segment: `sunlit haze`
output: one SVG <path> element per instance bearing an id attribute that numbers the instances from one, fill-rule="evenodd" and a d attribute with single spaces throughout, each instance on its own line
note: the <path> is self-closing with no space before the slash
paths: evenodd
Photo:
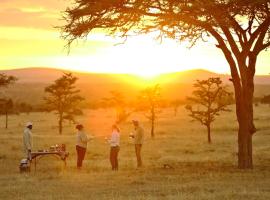
<path id="1" fill-rule="evenodd" d="M 230 73 L 229 68 L 221 52 L 215 46 L 214 42 L 200 43 L 192 49 L 188 49 L 186 44 L 180 44 L 175 41 L 169 40 L 164 40 L 161 44 L 154 40 L 152 36 L 141 36 L 130 38 L 123 44 L 119 44 L 121 40 L 106 36 L 101 32 L 97 32 L 90 36 L 87 41 L 79 41 L 72 46 L 69 55 L 64 47 L 66 42 L 60 39 L 60 31 L 52 27 L 61 25 L 61 11 L 65 10 L 68 2 L 63 0 L 58 1 L 50 0 L 45 1 L 27 0 L 0 0 L 0 40 L 1 44 L 0 57 L 0 69 L 9 69 L 33 67 L 40 67 L 59 68 L 87 72 L 110 73 L 127 73 L 139 75 L 145 77 L 151 77 L 163 73 L 173 72 L 191 69 L 204 69 L 220 73 Z M 263 52 L 258 60 L 257 74 L 269 74 L 270 70 L 268 64 L 270 60 L 269 52 Z"/>

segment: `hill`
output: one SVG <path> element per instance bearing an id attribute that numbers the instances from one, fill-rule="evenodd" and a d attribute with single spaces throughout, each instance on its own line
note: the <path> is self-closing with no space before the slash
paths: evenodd
<path id="1" fill-rule="evenodd" d="M 98 101 L 104 97 L 108 96 L 110 91 L 116 90 L 122 92 L 126 97 L 128 99 L 137 98 L 138 92 L 149 85 L 160 84 L 162 88 L 162 94 L 165 99 L 183 99 L 192 92 L 192 83 L 198 79 L 206 79 L 210 77 L 220 77 L 224 82 L 232 87 L 232 85 L 229 80 L 230 76 L 228 75 L 218 74 L 204 70 L 190 70 L 181 72 L 173 73 L 163 74 L 151 79 L 147 79 L 133 75 L 127 74 L 101 74 L 89 73 L 71 72 L 79 79 L 77 86 L 82 90 L 82 95 L 86 98 L 88 102 Z M 63 72 L 69 72 L 64 70 L 44 68 L 25 68 L 27 69 L 5 70 L 0 71 L 2 73 L 15 76 L 19 79 L 17 83 L 7 89 L 1 91 L 1 96 L 11 97 L 17 101 L 25 102 L 33 104 L 40 104 L 44 96 L 44 88 L 53 82 L 53 81 L 61 76 Z M 256 85 L 255 96 L 261 96 L 270 93 L 270 77 L 264 76 L 256 76 L 255 81 Z"/>

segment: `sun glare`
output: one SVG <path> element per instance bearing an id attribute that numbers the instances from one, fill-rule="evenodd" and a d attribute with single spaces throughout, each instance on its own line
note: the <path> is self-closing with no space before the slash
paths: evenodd
<path id="1" fill-rule="evenodd" d="M 188 57 L 184 55 L 186 50 L 185 47 L 179 47 L 179 45 L 172 42 L 167 42 L 160 45 L 149 36 L 141 36 L 139 37 L 132 38 L 125 43 L 126 44 L 116 45 L 111 44 L 109 47 L 100 50 L 94 54 L 88 55 L 84 53 L 77 54 L 75 55 L 71 53 L 69 56 L 56 57 L 50 64 L 56 63 L 56 66 L 73 70 L 87 72 L 110 73 L 131 74 L 139 76 L 145 79 L 152 79 L 160 74 L 179 71 L 187 69 L 189 67 L 185 65 L 190 61 Z"/>
<path id="2" fill-rule="evenodd" d="M 135 73 L 134 74 L 144 79 L 153 79 L 162 74 L 158 73 L 155 73 L 149 70 L 146 70 L 146 71 Z"/>

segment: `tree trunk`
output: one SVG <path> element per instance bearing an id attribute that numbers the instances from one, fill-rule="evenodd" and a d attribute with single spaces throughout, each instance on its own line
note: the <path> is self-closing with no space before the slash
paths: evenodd
<path id="1" fill-rule="evenodd" d="M 238 139 L 238 167 L 241 169 L 251 169 L 253 168 L 252 151 L 252 135 L 249 130 L 248 122 L 245 116 L 242 116 L 239 124 Z"/>
<path id="2" fill-rule="evenodd" d="M 61 113 L 59 116 L 59 123 L 58 121 L 59 125 L 59 134 L 61 135 L 62 134 L 63 124 L 63 116 Z"/>
<path id="3" fill-rule="evenodd" d="M 174 116 L 176 116 L 178 111 L 178 108 L 174 108 Z"/>
<path id="4" fill-rule="evenodd" d="M 252 135 L 256 130 L 253 123 L 253 106 L 252 104 L 253 96 L 254 95 L 250 96 L 250 88 L 248 87 L 243 86 L 243 89 L 241 93 L 242 93 L 240 101 L 236 103 L 237 111 L 237 117 L 239 126 L 238 135 L 238 167 L 241 169 L 252 169 L 253 167 L 252 152 Z"/>
<path id="5" fill-rule="evenodd" d="M 155 135 L 154 132 L 155 118 L 155 111 L 153 107 L 151 110 L 152 117 L 151 115 L 151 136 L 153 139 Z"/>
<path id="6" fill-rule="evenodd" d="M 252 136 L 256 131 L 256 129 L 253 122 L 253 101 L 254 85 L 254 81 L 253 79 L 254 75 L 248 72 L 245 74 L 241 74 L 241 88 L 235 88 L 236 106 L 236 110 L 237 118 L 239 126 L 238 135 L 238 168 L 243 169 L 252 169 L 253 167 L 252 148 Z"/>
<path id="7" fill-rule="evenodd" d="M 154 121 L 152 119 L 151 128 L 151 136 L 153 139 L 155 135 L 154 134 Z"/>
<path id="8" fill-rule="evenodd" d="M 5 128 L 7 129 L 8 127 L 8 111 L 6 111 L 6 122 L 5 120 L 6 124 Z"/>
<path id="9" fill-rule="evenodd" d="M 212 142 L 211 138 L 211 134 L 210 131 L 211 133 L 211 129 L 210 125 L 207 125 L 207 129 L 208 143 L 211 144 Z"/>

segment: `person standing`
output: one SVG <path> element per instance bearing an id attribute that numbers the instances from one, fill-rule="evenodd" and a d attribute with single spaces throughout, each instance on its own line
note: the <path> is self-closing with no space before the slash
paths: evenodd
<path id="1" fill-rule="evenodd" d="M 88 138 L 84 131 L 84 129 L 83 125 L 79 124 L 80 125 L 76 125 L 76 129 L 78 130 L 77 135 L 76 152 L 77 150 L 77 168 L 80 169 L 81 169 L 87 148 L 87 143 L 94 137 L 90 137 Z"/>
<path id="2" fill-rule="evenodd" d="M 27 122 L 26 124 L 26 128 L 24 129 L 23 136 L 23 145 L 25 157 L 29 160 L 31 160 L 32 143 L 32 133 L 31 131 L 33 127 L 33 124 L 31 122 Z"/>
<path id="3" fill-rule="evenodd" d="M 117 125 L 114 124 L 112 127 L 112 132 L 110 140 L 109 138 L 110 148 L 110 160 L 112 168 L 112 170 L 117 171 L 118 169 L 118 155 L 120 148 L 120 130 Z"/>
<path id="4" fill-rule="evenodd" d="M 132 120 L 134 127 L 134 134 L 131 135 L 131 136 L 134 140 L 135 150 L 137 161 L 137 166 L 138 168 L 142 167 L 142 164 L 141 151 L 144 140 L 144 130 L 140 125 L 138 120 Z"/>

